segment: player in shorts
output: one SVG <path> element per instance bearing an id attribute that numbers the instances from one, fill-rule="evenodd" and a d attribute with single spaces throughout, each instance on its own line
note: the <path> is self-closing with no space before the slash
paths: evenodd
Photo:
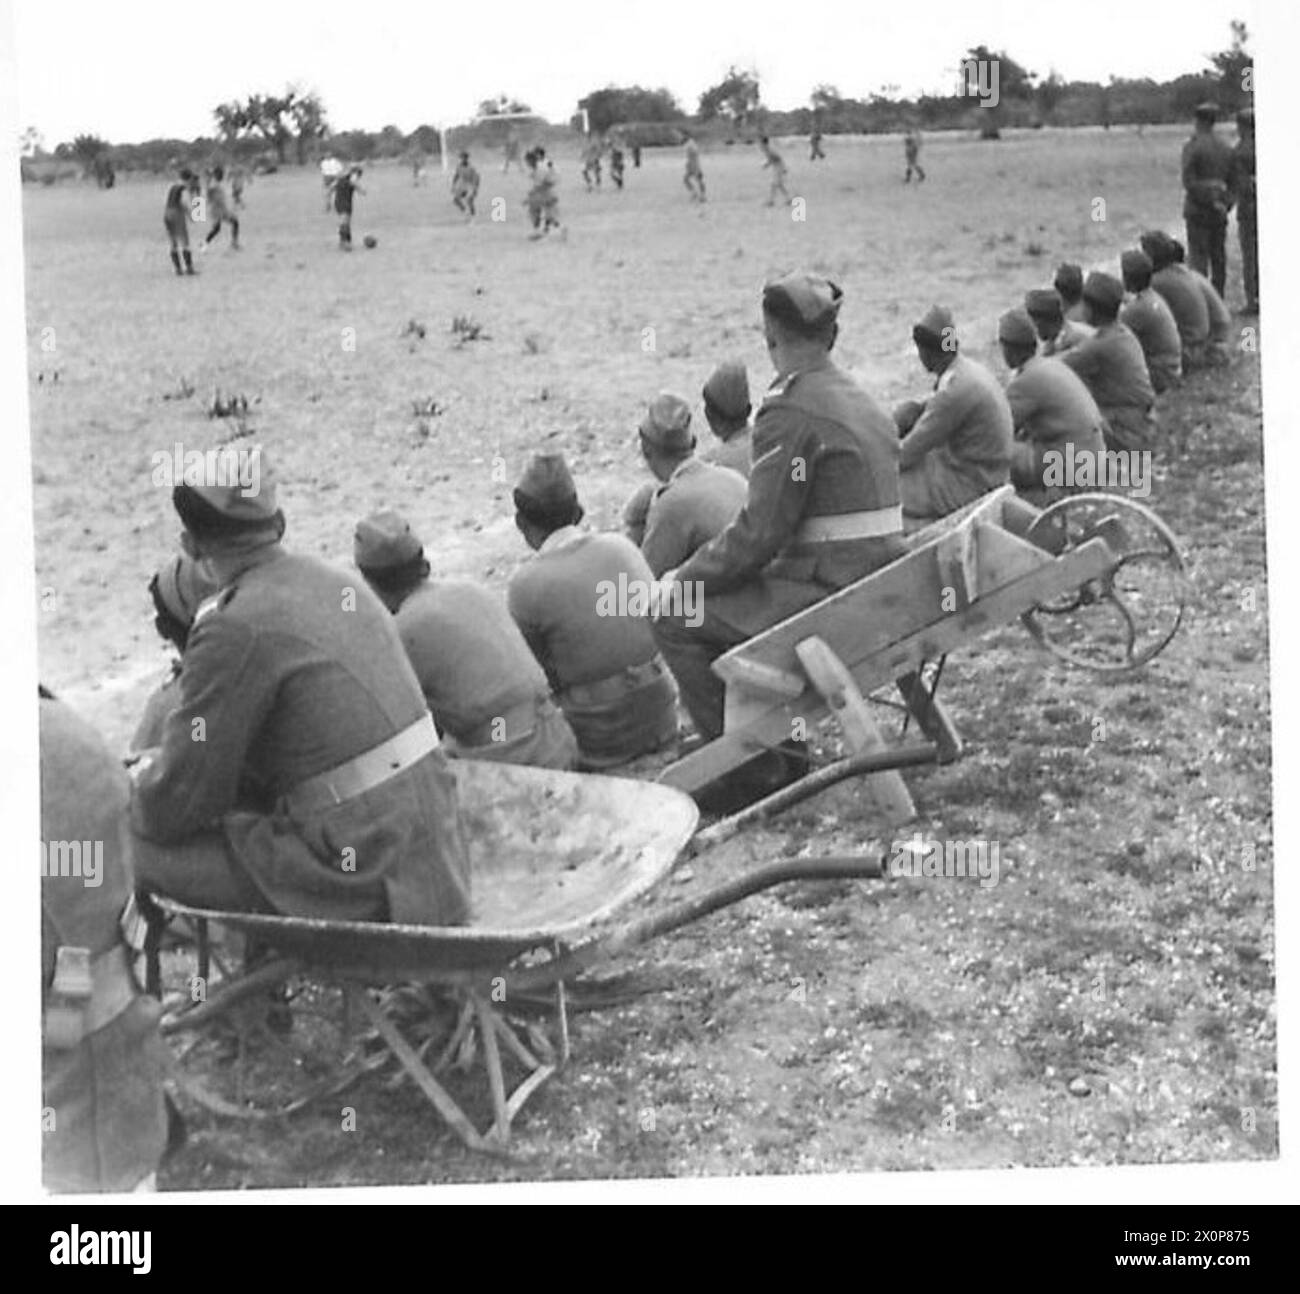
<path id="1" fill-rule="evenodd" d="M 452 178 L 452 203 L 471 220 L 475 215 L 475 200 L 480 184 L 480 175 L 470 162 L 469 153 L 462 151 L 459 155 L 459 161 Z"/>
<path id="2" fill-rule="evenodd" d="M 239 250 L 239 221 L 230 208 L 227 202 L 224 185 L 224 168 L 220 165 L 215 165 L 210 172 L 206 191 L 207 213 L 211 226 L 203 244 L 204 251 L 213 242 L 220 232 L 224 222 L 229 222 L 231 229 L 231 250 Z"/>
<path id="3" fill-rule="evenodd" d="M 320 165 L 320 170 L 323 186 L 326 214 L 334 209 L 333 198 L 333 190 L 336 183 L 343 174 L 343 165 L 337 158 L 328 157 L 321 160 Z"/>
<path id="4" fill-rule="evenodd" d="M 359 185 L 362 174 L 362 167 L 354 166 L 344 174 L 340 175 L 333 185 L 334 208 L 339 217 L 339 242 L 341 250 L 352 251 L 351 219 L 353 212 L 353 202 L 355 194 L 364 192 Z"/>
<path id="5" fill-rule="evenodd" d="M 684 183 L 693 202 L 706 202 L 705 184 L 700 161 L 699 147 L 693 136 L 687 135 L 685 142 L 685 160 Z"/>
<path id="6" fill-rule="evenodd" d="M 792 200 L 785 186 L 787 170 L 784 160 L 771 143 L 767 136 L 763 136 L 760 141 L 765 157 L 764 168 L 772 168 L 772 175 L 767 206 L 774 206 L 777 193 L 781 194 L 787 203 Z"/>
<path id="7" fill-rule="evenodd" d="M 190 214 L 190 200 L 198 193 L 198 178 L 187 168 L 179 172 L 179 181 L 169 188 L 165 204 L 164 221 L 170 244 L 170 257 L 176 274 L 195 274 L 189 243 L 188 225 Z"/>

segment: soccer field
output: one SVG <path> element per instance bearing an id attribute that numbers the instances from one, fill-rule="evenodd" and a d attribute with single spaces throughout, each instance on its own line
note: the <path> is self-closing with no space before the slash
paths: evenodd
<path id="1" fill-rule="evenodd" d="M 151 483 L 151 456 L 213 446 L 236 429 L 205 412 L 215 389 L 249 398 L 248 432 L 275 464 L 291 546 L 350 564 L 354 522 L 379 506 L 403 510 L 423 538 L 436 573 L 474 575 L 500 586 L 526 550 L 514 527 L 510 488 L 539 448 L 567 454 L 592 526 L 615 529 L 624 499 L 645 477 L 633 434 L 647 400 L 664 389 L 692 400 L 719 359 L 745 360 L 756 402 L 771 376 L 759 319 L 759 290 L 770 273 L 802 265 L 834 277 L 846 291 L 836 358 L 886 404 L 929 388 L 909 338 L 912 324 L 935 302 L 952 308 L 964 350 L 1003 372 L 994 342 L 995 319 L 1068 259 L 1112 271 L 1144 227 L 1180 229 L 1179 128 L 927 138 L 925 184 L 904 185 L 901 140 L 827 138 L 827 161 L 809 164 L 806 140 L 782 142 L 797 210 L 769 208 L 759 149 L 742 145 L 703 154 L 709 203 L 688 201 L 679 153 L 647 151 L 621 191 L 584 192 L 576 146 L 556 153 L 565 238 L 528 239 L 524 177 L 483 154 L 478 221 L 466 226 L 436 170 L 417 188 L 399 164 L 368 167 L 354 217 L 355 252 L 341 254 L 315 170 L 259 177 L 247 192 L 238 254 L 223 233 L 189 279 L 173 276 L 161 218 L 167 178 L 23 192 L 41 677 L 122 746 L 164 665 L 145 585 L 180 533 L 167 490 Z M 964 762 L 910 776 L 925 833 L 1002 840 L 1000 885 L 831 885 L 758 899 L 670 937 L 620 968 L 657 977 L 655 994 L 575 1020 L 574 1059 L 516 1125 L 527 1157 L 510 1165 L 468 1157 L 409 1088 L 351 1095 L 361 1130 L 341 1153 L 336 1110 L 256 1131 L 195 1115 L 190 1146 L 163 1174 L 164 1186 L 267 1185 L 1269 1158 L 1277 1153 L 1262 453 L 1257 355 L 1248 347 L 1227 371 L 1199 375 L 1166 401 L 1150 500 L 1189 547 L 1193 615 L 1169 651 L 1140 676 L 1116 684 L 1065 671 L 1011 626 L 949 661 L 944 691 L 971 745 Z M 778 853 L 858 851 L 875 838 L 854 786 L 843 786 L 694 863 L 711 880 Z M 1228 305 L 1242 301 L 1235 243 L 1230 245 Z M 473 341 L 452 330 L 457 317 L 482 326 Z"/>

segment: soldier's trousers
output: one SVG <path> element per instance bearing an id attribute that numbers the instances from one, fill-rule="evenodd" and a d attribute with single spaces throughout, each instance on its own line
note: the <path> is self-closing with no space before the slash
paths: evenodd
<path id="1" fill-rule="evenodd" d="M 678 686 L 680 696 L 700 736 L 709 741 L 721 735 L 724 728 L 725 684 L 711 669 L 713 662 L 731 648 L 830 595 L 831 590 L 816 584 L 773 578 L 757 578 L 734 592 L 705 596 L 698 625 L 689 625 L 683 616 L 662 616 L 654 622 L 654 636 Z"/>
<path id="2" fill-rule="evenodd" d="M 1218 294 L 1223 297 L 1226 281 L 1226 221 L 1213 223 L 1188 219 L 1186 223 L 1187 241 L 1187 260 L 1191 269 L 1208 277 Z"/>
<path id="3" fill-rule="evenodd" d="M 1247 211 L 1239 206 L 1237 220 L 1242 262 L 1242 274 L 1247 306 L 1251 308 L 1257 307 L 1259 299 L 1257 234 L 1257 218 L 1254 210 Z"/>

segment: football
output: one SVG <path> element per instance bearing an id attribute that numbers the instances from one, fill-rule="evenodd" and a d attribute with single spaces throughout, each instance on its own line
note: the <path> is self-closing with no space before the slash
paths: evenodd
<path id="1" fill-rule="evenodd" d="M 364 246 L 368 249 L 374 249 L 377 245 L 377 239 L 372 235 L 366 235 L 363 240 Z"/>

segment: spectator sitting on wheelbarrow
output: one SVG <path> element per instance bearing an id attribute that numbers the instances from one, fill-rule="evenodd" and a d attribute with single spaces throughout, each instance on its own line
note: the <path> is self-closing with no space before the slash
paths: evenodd
<path id="1" fill-rule="evenodd" d="M 224 484 L 177 485 L 172 500 L 184 527 L 182 546 L 190 556 L 207 562 L 222 591 L 200 605 L 188 636 L 178 706 L 166 717 L 160 742 L 132 764 L 131 814 L 138 884 L 194 906 L 299 916 L 445 925 L 463 923 L 469 915 L 469 878 L 454 779 L 390 613 L 363 582 L 312 557 L 291 554 L 280 543 L 285 527 L 269 466 L 256 448 L 239 474 L 215 473 Z"/>

